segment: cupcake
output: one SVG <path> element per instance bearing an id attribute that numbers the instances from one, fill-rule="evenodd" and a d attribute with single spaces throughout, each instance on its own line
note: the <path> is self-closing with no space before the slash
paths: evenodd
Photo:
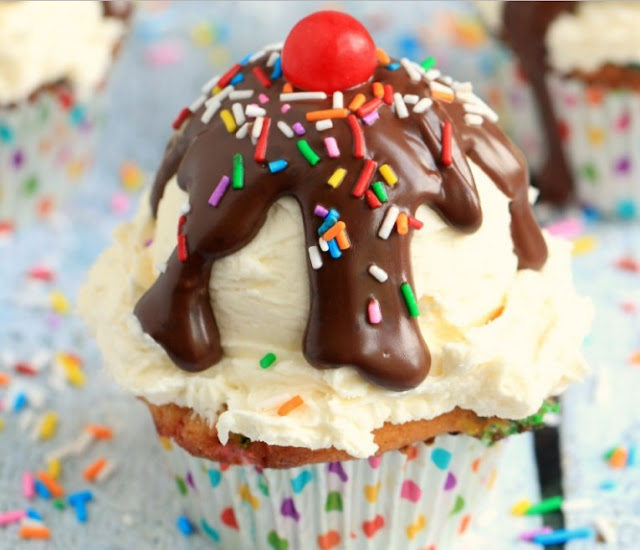
<path id="1" fill-rule="evenodd" d="M 478 7 L 488 26 L 511 50 L 515 62 L 499 64 L 499 80 L 504 84 L 507 109 L 513 113 L 513 123 L 508 126 L 516 139 L 533 143 L 541 160 L 534 173 L 543 199 L 561 203 L 572 197 L 588 209 L 609 217 L 628 219 L 637 217 L 640 204 L 640 186 L 638 182 L 640 160 L 637 138 L 640 126 L 637 114 L 640 108 L 640 54 L 637 45 L 635 21 L 640 20 L 640 5 L 634 2 L 477 2 Z M 533 117 L 534 124 L 522 124 L 524 116 Z"/>
<path id="2" fill-rule="evenodd" d="M 131 9 L 129 2 L 47 2 L 0 2 L 0 227 L 13 227 L 26 224 L 31 220 L 46 218 L 79 181 L 93 162 L 96 131 L 100 123 L 104 80 L 125 32 Z"/>
<path id="3" fill-rule="evenodd" d="M 495 113 L 464 84 L 407 59 L 394 60 L 376 46 L 363 25 L 346 14 L 324 10 L 302 19 L 284 41 L 249 55 L 203 87 L 199 96 L 179 113 L 162 162 L 134 220 L 118 229 L 114 242 L 93 267 L 79 297 L 81 312 L 95 333 L 109 371 L 118 383 L 147 403 L 187 510 L 217 548 L 317 548 L 449 548 L 466 534 L 497 476 L 502 437 L 540 425 L 552 397 L 586 374 L 578 349 L 592 316 L 589 302 L 575 294 L 570 275 L 570 245 L 542 233 L 530 211 L 527 167 L 521 154 L 494 124 Z"/>

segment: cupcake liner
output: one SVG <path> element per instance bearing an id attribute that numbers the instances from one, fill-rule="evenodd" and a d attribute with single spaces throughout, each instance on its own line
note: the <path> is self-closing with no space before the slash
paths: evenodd
<path id="1" fill-rule="evenodd" d="M 34 220 L 47 218 L 53 213 L 75 187 L 93 164 L 97 132 L 103 117 L 104 95 L 102 91 L 97 91 L 89 98 L 80 100 L 75 98 L 69 88 L 63 85 L 57 85 L 37 91 L 34 98 L 11 106 L 0 107 L 0 225 L 12 227 L 23 226 Z"/>
<path id="2" fill-rule="evenodd" d="M 572 170 L 577 199 L 582 204 L 595 210 L 604 216 L 630 219 L 640 215 L 640 93 L 625 89 L 614 89 L 590 85 L 578 79 L 561 77 L 550 73 L 547 81 L 553 99 L 565 151 Z"/>
<path id="3" fill-rule="evenodd" d="M 422 550 L 453 549 L 463 545 L 474 516 L 483 509 L 482 504 L 495 482 L 503 443 L 488 447 L 470 436 L 438 436 L 432 444 L 418 443 L 402 450 L 389 452 L 369 459 L 309 465 L 283 470 L 257 468 L 252 466 L 231 466 L 194 457 L 167 439 L 162 440 L 168 456 L 171 472 L 177 484 L 187 515 L 211 542 L 213 547 L 227 550 L 248 549 L 282 550 L 339 549 L 362 550 L 385 549 Z"/>

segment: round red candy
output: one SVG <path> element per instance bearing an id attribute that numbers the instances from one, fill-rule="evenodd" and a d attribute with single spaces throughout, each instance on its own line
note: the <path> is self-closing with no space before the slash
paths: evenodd
<path id="1" fill-rule="evenodd" d="M 308 16 L 298 22 L 293 28 L 285 41 L 282 53 L 282 67 L 284 76 L 294 87 L 309 91 L 322 91 L 329 93 L 340 90 L 347 90 L 368 81 L 373 75 L 377 62 L 375 45 L 367 30 L 359 21 L 347 14 L 334 11 L 319 11 Z"/>

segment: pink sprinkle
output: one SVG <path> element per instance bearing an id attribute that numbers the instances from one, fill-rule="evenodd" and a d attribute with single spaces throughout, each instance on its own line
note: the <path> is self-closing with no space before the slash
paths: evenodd
<path id="1" fill-rule="evenodd" d="M 335 137 L 328 137 L 324 139 L 324 140 L 327 151 L 330 158 L 336 158 L 340 156 L 340 151 L 337 144 Z"/>
<path id="2" fill-rule="evenodd" d="M 368 309 L 368 318 L 370 323 L 374 325 L 379 324 L 382 320 L 382 316 L 379 303 L 377 300 L 373 298 L 369 301 L 367 311 Z"/>
<path id="3" fill-rule="evenodd" d="M 129 196 L 125 193 L 120 191 L 113 194 L 111 201 L 111 211 L 115 214 L 126 214 L 130 207 L 130 200 Z"/>
<path id="4" fill-rule="evenodd" d="M 295 122 L 297 123 L 293 124 L 292 128 L 296 134 L 296 135 L 300 136 L 306 134 L 306 131 L 304 127 L 300 122 Z"/>
<path id="5" fill-rule="evenodd" d="M 29 472 L 25 471 L 22 476 L 22 491 L 25 498 L 30 499 L 34 498 L 35 494 L 34 481 L 33 475 Z"/>
<path id="6" fill-rule="evenodd" d="M 581 235 L 584 231 L 585 227 L 583 221 L 577 218 L 569 218 L 544 227 L 550 234 L 568 239 L 572 239 Z"/>
<path id="7" fill-rule="evenodd" d="M 214 190 L 209 199 L 208 202 L 210 205 L 216 207 L 219 203 L 226 192 L 228 188 L 230 183 L 230 179 L 228 176 L 224 175 Z"/>
<path id="8" fill-rule="evenodd" d="M 366 116 L 362 118 L 363 121 L 366 125 L 371 126 L 375 121 L 379 119 L 379 115 L 377 111 L 373 111 L 373 112 Z"/>
<path id="9" fill-rule="evenodd" d="M 328 215 L 329 211 L 326 208 L 319 204 L 317 204 L 314 210 L 314 214 L 322 218 L 324 218 Z"/>
<path id="10" fill-rule="evenodd" d="M 259 101 L 261 104 L 265 104 L 268 103 L 269 99 L 269 98 L 266 94 L 262 93 L 260 93 L 258 97 Z"/>
<path id="11" fill-rule="evenodd" d="M 12 511 L 5 512 L 0 514 L 0 526 L 3 526 L 20 521 L 22 519 L 26 516 L 26 512 L 23 510 L 16 510 Z"/>
<path id="12" fill-rule="evenodd" d="M 164 66 L 178 63 L 184 56 L 184 49 L 181 43 L 173 42 L 165 42 L 151 45 L 145 50 L 145 59 L 147 63 L 153 66 Z"/>
<path id="13" fill-rule="evenodd" d="M 525 541 L 533 541 L 534 536 L 541 534 L 547 534 L 553 532 L 552 528 L 548 526 L 543 526 L 543 527 L 528 531 L 524 532 L 519 535 L 519 539 Z"/>
<path id="14" fill-rule="evenodd" d="M 281 110 L 281 111 L 283 114 L 288 112 L 290 110 L 291 106 L 290 104 L 286 103 L 282 105 Z"/>

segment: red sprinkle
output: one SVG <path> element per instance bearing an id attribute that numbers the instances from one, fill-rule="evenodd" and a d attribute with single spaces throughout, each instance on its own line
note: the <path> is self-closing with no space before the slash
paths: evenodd
<path id="1" fill-rule="evenodd" d="M 27 274 L 29 278 L 30 278 L 47 282 L 50 282 L 54 280 L 54 273 L 48 268 L 44 266 L 35 266 L 30 268 Z"/>
<path id="2" fill-rule="evenodd" d="M 18 373 L 32 376 L 38 374 L 38 371 L 28 364 L 27 363 L 19 362 L 14 367 L 16 372 Z"/>
<path id="3" fill-rule="evenodd" d="M 450 121 L 445 121 L 442 126 L 442 150 L 441 157 L 442 163 L 446 166 L 452 165 L 452 127 Z"/>
<path id="4" fill-rule="evenodd" d="M 370 159 L 367 159 L 363 168 L 352 190 L 352 195 L 357 198 L 361 198 L 365 193 L 377 168 L 378 163 Z"/>
<path id="5" fill-rule="evenodd" d="M 179 219 L 178 226 L 178 233 L 180 233 L 183 227 L 186 222 L 186 215 L 181 215 Z"/>
<path id="6" fill-rule="evenodd" d="M 192 114 L 190 110 L 185 106 L 180 112 L 172 124 L 172 128 L 175 130 L 179 130 L 182 125 Z"/>
<path id="7" fill-rule="evenodd" d="M 350 114 L 347 118 L 347 121 L 351 130 L 353 138 L 353 156 L 356 158 L 364 158 L 366 146 L 365 147 L 364 134 L 362 128 L 354 114 Z M 364 188 L 361 192 L 364 193 Z"/>
<path id="8" fill-rule="evenodd" d="M 185 262 L 188 258 L 188 253 L 186 235 L 182 234 L 178 234 L 178 257 L 181 262 Z"/>
<path id="9" fill-rule="evenodd" d="M 393 103 L 393 98 L 394 90 L 392 85 L 390 84 L 385 84 L 384 86 L 384 90 L 383 101 L 388 105 L 392 105 Z"/>
<path id="10" fill-rule="evenodd" d="M 268 88 L 272 85 L 272 81 L 270 79 L 265 73 L 261 67 L 255 66 L 252 70 L 253 74 L 262 86 Z"/>
<path id="11" fill-rule="evenodd" d="M 265 117 L 263 123 L 260 135 L 257 142 L 254 157 L 255 162 L 264 162 L 266 158 L 266 153 L 268 142 L 268 137 L 270 129 L 271 123 L 271 117 Z"/>
<path id="12" fill-rule="evenodd" d="M 371 189 L 367 189 L 365 192 L 365 197 L 371 209 L 375 209 L 380 207 L 382 204 L 381 202 L 375 194 Z"/>
<path id="13" fill-rule="evenodd" d="M 221 88 L 225 88 L 229 83 L 241 69 L 241 64 L 237 63 L 228 70 L 228 71 L 221 76 L 216 85 Z"/>
<path id="14" fill-rule="evenodd" d="M 626 256 L 617 260 L 614 265 L 619 270 L 630 273 L 640 273 L 640 262 L 634 258 L 630 256 Z"/>
<path id="15" fill-rule="evenodd" d="M 362 105 L 360 108 L 358 108 L 356 112 L 359 117 L 363 118 L 375 111 L 382 105 L 382 99 L 377 97 Z"/>
<path id="16" fill-rule="evenodd" d="M 413 228 L 418 230 L 422 228 L 424 224 L 419 220 L 412 216 L 408 216 L 408 225 Z"/>

